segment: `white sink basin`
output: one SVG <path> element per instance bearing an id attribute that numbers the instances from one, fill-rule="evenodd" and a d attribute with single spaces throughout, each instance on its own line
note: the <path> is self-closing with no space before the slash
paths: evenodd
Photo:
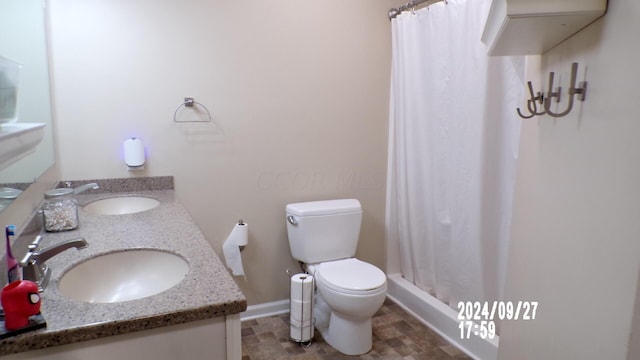
<path id="1" fill-rule="evenodd" d="M 182 281 L 189 271 L 189 266 L 183 258 L 174 254 L 157 250 L 129 250 L 95 257 L 77 265 L 64 274 L 58 285 L 59 290 L 67 297 L 78 300 L 96 303 L 112 303 L 138 299 L 154 295 L 169 289 Z"/>
<path id="2" fill-rule="evenodd" d="M 146 211 L 156 207 L 161 203 L 158 200 L 151 198 L 139 196 L 124 196 L 122 197 L 117 197 L 98 200 L 85 205 L 84 208 L 87 212 L 97 215 L 118 215 L 131 214 Z"/>

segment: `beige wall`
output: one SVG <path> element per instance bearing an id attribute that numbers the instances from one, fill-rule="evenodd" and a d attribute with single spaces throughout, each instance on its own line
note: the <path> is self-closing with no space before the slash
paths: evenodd
<path id="1" fill-rule="evenodd" d="M 577 105 L 570 115 L 559 119 L 544 117 L 523 121 L 522 138 L 506 293 L 508 299 L 540 301 L 537 317 L 534 321 L 513 321 L 503 323 L 499 359 L 627 359 L 640 263 L 640 191 L 639 142 L 638 95 L 640 43 L 637 38 L 640 31 L 640 3 L 630 0 L 610 1 L 606 16 L 543 56 L 542 66 L 545 85 L 549 70 L 559 72 L 566 92 L 571 62 L 580 63 L 579 80 L 585 79 L 589 82 L 586 102 Z"/>
<path id="2" fill-rule="evenodd" d="M 243 253 L 247 281 L 237 280 L 252 305 L 287 298 L 289 285 L 285 269 L 298 270 L 298 264 L 289 254 L 283 208 L 290 202 L 347 197 L 360 198 L 365 211 L 358 256 L 381 266 L 384 262 L 384 199 L 390 59 L 390 26 L 386 15 L 389 8 L 403 2 L 387 0 L 237 1 L 207 0 L 172 1 L 80 0 L 50 0 L 52 60 L 61 179 L 79 179 L 166 175 L 175 175 L 176 192 L 219 255 L 224 240 L 239 217 L 250 225 L 250 243 Z M 193 97 L 209 109 L 215 123 L 208 125 L 173 125 L 172 116 L 184 97 Z M 121 160 L 121 142 L 132 135 L 144 139 L 149 155 L 145 171 L 130 174 Z"/>

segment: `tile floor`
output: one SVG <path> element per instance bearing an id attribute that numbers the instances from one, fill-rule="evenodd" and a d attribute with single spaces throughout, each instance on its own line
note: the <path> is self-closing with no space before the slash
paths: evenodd
<path id="1" fill-rule="evenodd" d="M 288 314 L 250 320 L 242 322 L 242 360 L 317 359 L 393 359 L 416 360 L 451 360 L 472 359 L 407 313 L 389 299 L 372 319 L 373 329 L 373 349 L 367 353 L 359 356 L 346 356 L 336 351 L 324 342 L 317 331 L 311 344 L 307 348 L 289 340 L 289 333 Z"/>

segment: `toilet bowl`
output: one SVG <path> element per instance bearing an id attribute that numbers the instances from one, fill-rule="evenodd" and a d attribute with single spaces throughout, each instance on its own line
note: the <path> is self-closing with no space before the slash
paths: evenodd
<path id="1" fill-rule="evenodd" d="M 387 289 L 386 275 L 377 267 L 354 257 L 359 238 L 362 215 L 362 208 L 358 199 L 340 199 L 289 204 L 286 207 L 286 220 L 290 249 L 293 257 L 303 263 L 307 271 L 314 276 L 316 285 L 313 311 L 316 328 L 328 344 L 337 350 L 348 355 L 358 355 L 368 352 L 372 346 L 372 335 L 371 318 L 384 302 Z"/>
<path id="2" fill-rule="evenodd" d="M 350 258 L 309 266 L 309 272 L 313 274 L 316 281 L 317 290 L 314 314 L 316 321 L 316 327 L 326 342 L 337 350 L 348 355 L 358 355 L 368 352 L 372 346 L 372 337 L 371 318 L 379 309 L 382 305 L 386 296 L 387 288 L 386 275 L 375 266 L 355 258 Z"/>

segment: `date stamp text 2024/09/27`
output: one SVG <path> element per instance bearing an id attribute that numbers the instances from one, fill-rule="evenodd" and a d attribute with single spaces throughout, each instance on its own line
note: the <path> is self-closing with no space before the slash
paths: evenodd
<path id="1" fill-rule="evenodd" d="M 521 320 L 525 321 L 534 320 L 536 316 L 538 305 L 538 301 L 495 301 L 491 302 L 469 301 L 461 301 L 457 303 L 460 335 L 460 339 L 469 339 L 471 335 L 478 336 L 484 339 L 493 339 L 496 335 L 496 327 L 495 322 L 501 320 Z"/>

